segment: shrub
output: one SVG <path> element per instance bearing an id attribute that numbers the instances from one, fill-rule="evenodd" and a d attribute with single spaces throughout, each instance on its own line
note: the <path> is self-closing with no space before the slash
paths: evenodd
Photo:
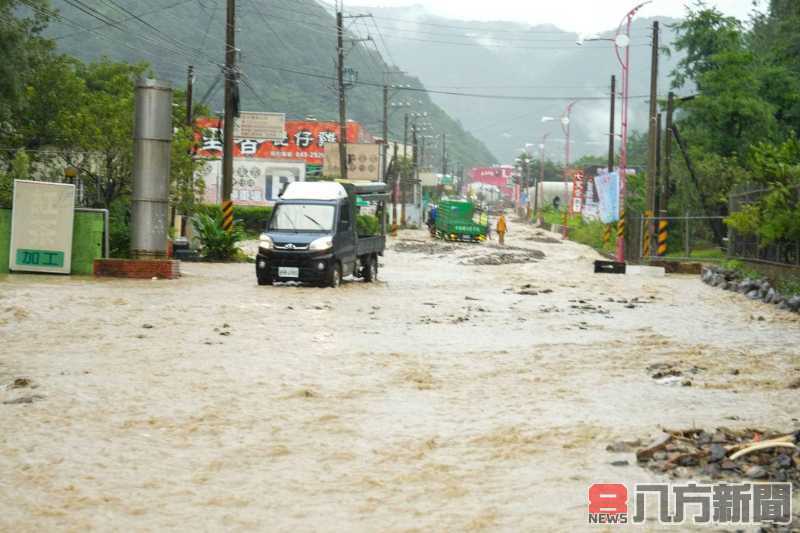
<path id="1" fill-rule="evenodd" d="M 237 256 L 237 250 L 236 243 L 242 239 L 242 235 L 241 228 L 235 224 L 233 231 L 229 232 L 222 229 L 222 214 L 220 210 L 218 215 L 214 216 L 204 213 L 197 213 L 192 218 L 192 223 L 202 247 L 203 256 L 208 259 L 217 260 L 230 260 Z"/>
<path id="2" fill-rule="evenodd" d="M 121 198 L 116 200 L 110 205 L 109 214 L 109 234 L 110 256 L 116 258 L 126 258 L 130 257 L 130 246 L 131 242 L 130 235 L 130 202 L 126 199 Z"/>
<path id="3" fill-rule="evenodd" d="M 240 206 L 234 205 L 234 219 L 241 223 L 242 228 L 248 233 L 260 233 L 264 231 L 272 213 L 272 208 L 265 206 Z M 198 207 L 197 212 L 205 214 L 214 217 L 222 215 L 221 206 L 216 204 L 206 204 Z"/>

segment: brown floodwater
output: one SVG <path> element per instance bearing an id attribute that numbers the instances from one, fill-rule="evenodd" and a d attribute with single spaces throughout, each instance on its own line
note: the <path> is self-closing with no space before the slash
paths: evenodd
<path id="1" fill-rule="evenodd" d="M 587 529 L 586 494 L 590 483 L 651 481 L 663 479 L 636 466 L 633 454 L 611 454 L 604 449 L 614 441 L 656 436 L 662 428 L 764 427 L 787 432 L 798 428 L 800 391 L 786 388 L 800 370 L 799 317 L 702 284 L 697 276 L 593 275 L 594 251 L 571 242 L 549 242 L 531 228 L 513 225 L 504 251 L 491 242 L 481 245 L 432 243 L 422 230 L 401 233 L 383 259 L 378 285 L 349 280 L 339 290 L 291 286 L 258 287 L 252 264 L 182 264 L 183 278 L 176 281 L 128 281 L 24 275 L 0 277 L 0 402 L 38 395 L 32 403 L 0 405 L 0 529 L 17 531 L 84 530 L 461 531 L 565 531 Z M 696 370 L 690 387 L 656 382 L 647 368 L 659 362 Z M 523 258 L 507 264 L 484 264 L 486 256 Z M 13 388 L 15 378 L 29 378 L 32 386 Z M 629 459 L 631 466 L 610 466 L 618 459 Z"/>

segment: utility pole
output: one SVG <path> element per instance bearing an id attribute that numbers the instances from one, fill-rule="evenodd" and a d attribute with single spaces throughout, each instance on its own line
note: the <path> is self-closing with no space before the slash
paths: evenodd
<path id="1" fill-rule="evenodd" d="M 611 78 L 610 114 L 609 140 L 608 163 L 608 171 L 609 173 L 613 172 L 614 167 L 615 155 L 614 147 L 615 143 L 615 117 L 616 95 L 616 76 L 612 75 Z"/>
<path id="2" fill-rule="evenodd" d="M 188 70 L 187 80 L 186 103 L 186 125 L 190 127 L 193 125 L 193 97 L 194 75 L 194 67 L 191 65 L 189 65 Z"/>
<path id="3" fill-rule="evenodd" d="M 348 178 L 347 137 L 346 106 L 346 101 L 344 75 L 344 32 L 342 8 L 338 8 L 336 16 L 337 30 L 337 71 L 339 106 L 340 137 L 339 144 L 340 168 L 340 177 L 345 180 Z"/>
<path id="4" fill-rule="evenodd" d="M 648 219 L 645 239 L 648 241 L 645 246 L 645 250 L 653 250 L 653 240 L 655 233 L 654 217 L 656 209 L 657 167 L 657 101 L 658 79 L 659 47 L 659 21 L 654 21 L 653 28 L 651 58 L 651 69 L 649 115 L 649 141 L 645 215 Z"/>
<path id="5" fill-rule="evenodd" d="M 415 206 L 417 203 L 417 182 L 419 178 L 418 142 L 417 129 L 416 124 L 412 127 L 413 165 L 413 171 L 412 176 L 414 180 L 412 190 L 412 202 Z M 422 221 L 420 221 L 421 226 Z"/>
<path id="6" fill-rule="evenodd" d="M 394 163 L 392 175 L 393 182 L 392 203 L 392 226 L 397 226 L 398 215 L 397 210 L 397 203 L 399 195 L 399 178 L 398 167 L 399 163 L 398 154 L 398 147 L 396 142 L 393 147 L 393 157 L 392 159 Z"/>
<path id="7" fill-rule="evenodd" d="M 401 226 L 405 226 L 406 222 L 406 191 L 408 178 L 407 175 L 407 150 L 408 136 L 409 114 L 406 112 L 404 119 L 403 153 L 403 163 L 401 169 L 400 195 L 401 203 Z"/>
<path id="8" fill-rule="evenodd" d="M 447 173 L 447 168 L 448 164 L 447 157 L 447 142 L 446 133 L 442 132 L 442 172 L 443 180 Z"/>
<path id="9" fill-rule="evenodd" d="M 674 93 L 670 92 L 668 96 L 665 134 L 664 145 L 664 157 L 663 182 L 663 188 L 662 201 L 663 207 L 662 211 L 665 213 L 668 207 L 668 202 L 671 191 L 671 172 L 673 131 L 674 97 Z"/>
<path id="10" fill-rule="evenodd" d="M 388 168 L 388 144 L 389 126 L 388 122 L 389 118 L 389 88 L 387 84 L 384 84 L 383 89 L 383 141 L 382 152 L 383 162 L 382 181 L 386 183 L 386 172 Z"/>
<path id="11" fill-rule="evenodd" d="M 403 146 L 403 157 L 406 158 L 407 156 L 408 130 L 409 122 L 409 115 L 407 112 L 404 117 L 404 123 Z"/>
<path id="12" fill-rule="evenodd" d="M 231 199 L 233 186 L 234 132 L 234 122 L 238 112 L 238 83 L 236 62 L 237 56 L 235 41 L 236 0 L 227 0 L 226 34 L 225 73 L 224 95 L 225 101 L 224 111 L 223 144 L 223 174 L 222 195 L 223 229 L 231 232 L 233 225 L 233 212 Z"/>

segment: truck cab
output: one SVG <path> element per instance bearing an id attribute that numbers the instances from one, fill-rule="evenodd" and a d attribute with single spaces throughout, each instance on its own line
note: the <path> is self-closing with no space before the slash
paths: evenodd
<path id="1" fill-rule="evenodd" d="M 259 250 L 256 259 L 256 274 L 259 285 L 270 285 L 276 282 L 291 281 L 338 287 L 345 276 L 360 277 L 369 282 L 377 281 L 378 259 L 385 251 L 385 205 L 388 198 L 385 184 L 369 182 L 296 182 L 288 185 L 275 205 L 270 221 L 260 237 Z M 357 216 L 361 206 L 373 204 L 380 221 L 378 235 L 359 235 Z"/>

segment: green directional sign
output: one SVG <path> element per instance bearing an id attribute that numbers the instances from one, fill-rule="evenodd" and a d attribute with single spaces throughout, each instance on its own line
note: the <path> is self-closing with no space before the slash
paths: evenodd
<path id="1" fill-rule="evenodd" d="M 16 254 L 16 264 L 37 267 L 51 267 L 62 268 L 64 265 L 65 253 L 57 251 L 21 249 L 17 249 Z"/>

